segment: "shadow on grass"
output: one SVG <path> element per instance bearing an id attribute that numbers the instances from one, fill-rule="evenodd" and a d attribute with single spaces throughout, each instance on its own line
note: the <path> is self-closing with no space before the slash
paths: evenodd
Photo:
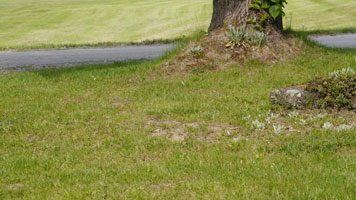
<path id="1" fill-rule="evenodd" d="M 125 72 L 129 71 L 134 72 L 139 68 L 152 64 L 152 63 L 156 61 L 133 61 L 129 62 L 119 62 L 107 64 L 82 65 L 80 66 L 66 67 L 52 68 L 37 70 L 30 72 L 47 78 L 56 78 L 63 75 L 67 74 L 86 73 L 96 71 L 100 71 L 104 72 L 107 71 L 111 71 L 115 69 L 121 69 L 121 71 L 125 71 Z"/>

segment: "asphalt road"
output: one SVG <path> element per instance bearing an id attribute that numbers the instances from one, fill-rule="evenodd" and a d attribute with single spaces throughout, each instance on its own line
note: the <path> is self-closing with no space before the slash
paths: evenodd
<path id="1" fill-rule="evenodd" d="M 317 35 L 309 36 L 310 39 L 318 43 L 319 44 L 329 47 L 336 48 L 356 48 L 356 33 L 353 34 L 349 33 L 351 34 L 347 34 L 329 35 Z"/>
<path id="2" fill-rule="evenodd" d="M 32 70 L 50 67 L 61 67 L 76 66 L 90 64 L 99 64 L 137 60 L 151 60 L 156 59 L 163 55 L 165 52 L 174 48 L 174 44 L 167 44 L 163 45 L 135 46 L 100 47 L 92 48 L 81 48 L 57 50 L 36 50 L 17 52 L 0 52 L 0 71 L 15 70 L 19 71 L 28 70 Z M 309 36 L 310 39 L 324 46 L 338 48 L 356 48 L 356 33 L 352 34 L 324 35 L 315 35 Z"/>
<path id="3" fill-rule="evenodd" d="M 99 64 L 140 60 L 151 60 L 156 59 L 163 55 L 167 51 L 172 50 L 175 46 L 172 44 L 166 44 L 164 45 L 134 46 L 125 46 L 98 48 L 81 48 L 58 50 L 35 50 L 16 52 L 0 52 L 0 71 L 15 70 L 19 71 L 28 70 L 32 70 L 50 67 L 61 67 L 76 66 L 90 64 Z"/>

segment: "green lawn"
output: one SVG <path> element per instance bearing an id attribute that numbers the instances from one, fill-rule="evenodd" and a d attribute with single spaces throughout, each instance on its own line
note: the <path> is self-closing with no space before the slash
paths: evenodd
<path id="1" fill-rule="evenodd" d="M 304 83 L 318 76 L 325 76 L 335 70 L 350 67 L 356 70 L 356 50 L 336 50 L 319 47 L 308 43 L 303 45 L 300 55 L 283 62 L 267 63 L 255 60 L 243 64 L 237 63 L 222 69 L 205 69 L 183 72 L 168 72 L 161 67 L 174 56 L 174 52 L 156 61 L 139 63 L 135 62 L 88 66 L 17 73 L 0 72 L 0 199 L 356 199 L 356 112 L 332 112 L 312 110 L 302 111 L 271 111 L 269 96 L 270 90 Z M 64 13 L 68 9 L 92 12 L 81 5 L 100 10 L 95 1 L 37 1 L 36 6 L 29 1 L 11 0 L 0 4 L 1 10 L 11 10 L 12 15 L 4 15 L 11 19 L 18 12 L 25 15 L 24 8 L 28 8 L 51 12 L 45 7 L 52 7 Z M 63 25 L 65 19 L 78 20 L 67 13 L 60 17 L 52 13 L 44 18 L 48 24 Z M 22 41 L 17 44 L 26 47 L 25 41 L 32 41 L 29 45 L 49 44 L 27 39 L 24 32 L 14 31 L 14 39 L 21 34 Z M 47 37 L 64 43 L 80 41 L 53 37 L 54 32 L 49 31 L 42 36 L 37 34 L 39 40 Z M 97 35 L 83 29 L 95 30 L 94 25 L 86 26 L 79 23 L 87 37 L 83 42 L 88 42 Z M 350 17 L 342 20 L 345 26 L 331 26 L 328 30 L 336 28 L 356 28 L 348 24 Z M 38 22 L 36 26 L 27 24 L 28 33 L 47 25 Z M 20 30 L 27 25 L 22 19 L 12 25 Z M 106 2 L 107 10 L 115 9 L 113 1 L 100 1 L 102 5 Z M 325 29 L 312 24 L 312 20 L 304 22 L 314 29 Z M 322 128 L 329 122 L 335 127 L 331 129 Z M 8 30 L 5 42 L 11 42 Z M 192 4 L 192 1 L 180 1 L 181 4 Z M 62 19 L 58 24 L 52 23 L 54 19 Z M 173 36 L 163 32 L 162 38 Z M 30 13 L 22 18 L 30 20 Z M 96 23 L 87 17 L 87 23 Z M 1 27 L 5 26 L 4 20 L 0 20 Z M 188 33 L 197 27 L 190 26 Z M 72 32 L 79 38 L 80 32 Z M 311 18 L 315 19 L 319 17 L 316 13 Z M 6 18 L 0 11 L 1 19 Z M 176 16 L 172 21 L 181 20 Z M 75 28 L 68 26 L 68 31 Z"/>
<path id="2" fill-rule="evenodd" d="M 113 42 L 113 43 L 124 42 L 136 42 L 147 40 L 174 38 L 180 37 L 184 34 L 189 36 L 194 30 L 205 28 L 210 19 L 211 7 L 210 1 L 204 0 L 91 0 L 0 0 L 0 48 L 16 48 L 71 44 L 91 44 Z"/>
<path id="3" fill-rule="evenodd" d="M 198 29 L 206 29 L 209 25 L 212 9 L 212 0 L 85 0 L 0 0 L 0 49 L 27 48 L 106 43 L 117 43 L 138 42 L 146 40 L 165 39 L 172 39 L 187 35 Z M 352 0 L 331 0 L 289 0 L 285 22 L 286 26 L 301 30 L 309 30 L 351 28 L 356 27 L 356 1 Z"/>
<path id="4" fill-rule="evenodd" d="M 317 30 L 328 30 L 335 29 L 356 28 L 356 1 L 352 0 L 288 0 L 288 4 L 286 8 L 285 25 L 288 26 L 295 30 L 306 30 L 310 31 Z"/>
<path id="5" fill-rule="evenodd" d="M 300 112 L 282 111 L 270 114 L 269 92 L 273 89 L 304 83 L 317 75 L 326 75 L 331 71 L 345 67 L 356 68 L 356 50 L 330 50 L 307 45 L 300 56 L 285 62 L 270 64 L 253 61 L 243 65 L 236 64 L 223 70 L 201 71 L 182 73 L 162 73 L 160 66 L 166 59 L 153 62 L 86 66 L 67 69 L 45 70 L 22 73 L 0 73 L 0 199 L 354 199 L 356 195 L 356 129 L 335 130 L 345 125 L 356 125 L 356 114 L 348 112 L 332 113 L 314 111 Z M 322 128 L 326 122 L 332 123 L 336 129 L 328 130 Z M 256 128 L 256 120 L 264 124 L 265 128 Z"/>

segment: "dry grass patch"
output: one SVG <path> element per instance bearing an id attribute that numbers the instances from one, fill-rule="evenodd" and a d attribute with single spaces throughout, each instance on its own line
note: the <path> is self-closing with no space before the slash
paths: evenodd
<path id="1" fill-rule="evenodd" d="M 202 141 L 214 142 L 218 141 L 219 137 L 226 135 L 238 134 L 239 130 L 239 127 L 233 126 L 226 124 L 222 124 L 218 125 L 203 123 L 195 122 L 189 123 L 185 123 L 173 120 L 151 120 L 146 123 L 146 127 L 151 135 L 154 137 L 163 137 L 170 140 L 175 141 L 183 141 L 186 139 L 191 138 L 196 139 Z"/>

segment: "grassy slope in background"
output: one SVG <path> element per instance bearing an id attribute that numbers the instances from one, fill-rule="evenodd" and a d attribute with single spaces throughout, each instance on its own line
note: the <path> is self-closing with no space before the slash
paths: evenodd
<path id="1" fill-rule="evenodd" d="M 210 21 L 212 6 L 212 0 L 169 0 L 165 1 L 159 0 L 89 0 L 35 0 L 0 0 L 0 49 L 13 48 L 45 47 L 47 46 L 85 44 L 133 42 L 158 39 L 171 39 L 190 34 L 197 29 L 206 29 Z M 288 0 L 286 22 L 287 27 L 291 25 L 293 29 L 304 30 L 351 28 L 356 26 L 356 12 L 354 12 L 356 1 L 352 0 L 332 0 L 315 1 L 309 0 Z"/>
<path id="2" fill-rule="evenodd" d="M 159 0 L 96 0 L 92 1 L 72 0 L 54 0 L 50 1 L 44 0 L 31 1 L 23 0 L 0 0 L 0 48 L 11 47 L 15 47 L 38 46 L 52 44 L 80 44 L 110 42 L 132 42 L 146 40 L 174 38 L 180 37 L 182 34 L 189 35 L 195 30 L 204 28 L 208 24 L 211 8 L 209 1 L 203 0 L 169 0 L 165 1 Z"/>

